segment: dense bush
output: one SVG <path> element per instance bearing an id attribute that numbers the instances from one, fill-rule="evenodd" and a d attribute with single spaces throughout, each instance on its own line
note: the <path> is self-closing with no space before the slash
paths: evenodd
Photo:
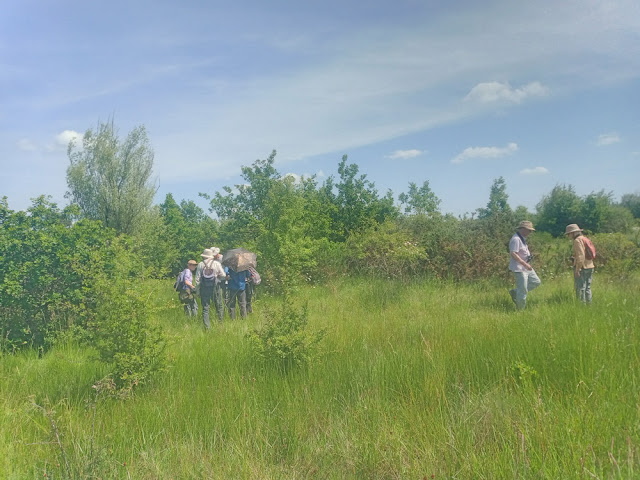
<path id="1" fill-rule="evenodd" d="M 327 333 L 324 329 L 313 330 L 308 327 L 308 315 L 306 307 L 297 310 L 286 297 L 280 310 L 266 310 L 265 315 L 266 319 L 263 325 L 248 332 L 246 336 L 250 346 L 250 351 L 259 362 L 281 368 L 286 371 L 292 367 L 305 365 L 312 361 L 318 353 L 318 345 Z"/>
<path id="2" fill-rule="evenodd" d="M 60 209 L 45 198 L 40 196 L 26 212 L 14 212 L 8 209 L 6 200 L 0 202 L 0 328 L 2 335 L 2 351 L 7 352 L 26 347 L 36 348 L 44 353 L 61 333 L 72 331 L 96 348 L 103 360 L 113 365 L 116 383 L 122 387 L 140 383 L 161 366 L 164 346 L 161 334 L 149 323 L 149 307 L 141 298 L 137 286 L 144 275 L 144 263 L 132 245 L 131 238 L 124 236 L 116 237 L 114 230 L 102 226 L 100 222 L 87 219 L 72 223 L 73 212 Z"/>

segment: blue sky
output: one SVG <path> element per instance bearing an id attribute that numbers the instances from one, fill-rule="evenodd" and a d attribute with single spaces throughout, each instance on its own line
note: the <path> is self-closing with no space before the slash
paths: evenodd
<path id="1" fill-rule="evenodd" d="M 158 203 L 168 193 L 206 205 L 197 192 L 213 193 L 225 185 L 241 184 L 240 167 L 277 150 L 277 170 L 298 175 L 317 174 L 320 181 L 335 173 L 343 153 L 383 192 L 406 192 L 408 183 L 428 180 L 446 212 L 462 214 L 486 205 L 492 180 L 504 175 L 511 205 L 531 208 L 558 183 L 572 184 L 580 195 L 603 189 L 619 195 L 640 191 L 640 4 L 637 0 L 489 1 L 402 0 L 388 1 L 180 1 L 151 0 L 96 2 L 61 0 L 4 0 L 0 16 L 0 196 L 7 196 L 12 209 L 26 209 L 31 198 L 45 193 L 64 206 L 67 141 L 113 116 L 122 137 L 136 125 L 145 125 L 155 152 L 154 174 L 158 183 Z"/>

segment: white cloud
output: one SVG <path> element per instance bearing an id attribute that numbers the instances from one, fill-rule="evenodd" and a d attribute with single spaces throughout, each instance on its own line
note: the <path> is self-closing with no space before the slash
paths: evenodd
<path id="1" fill-rule="evenodd" d="M 517 144 L 513 142 L 504 147 L 469 147 L 465 149 L 459 154 L 451 160 L 451 163 L 458 164 L 468 159 L 479 158 L 497 158 L 513 154 L 518 150 Z"/>
<path id="2" fill-rule="evenodd" d="M 20 139 L 17 143 L 18 148 L 23 151 L 30 152 L 38 150 L 38 146 L 33 142 L 29 139 L 23 138 L 24 139 Z"/>
<path id="3" fill-rule="evenodd" d="M 84 134 L 82 134 L 73 130 L 65 130 L 56 136 L 56 142 L 60 145 L 66 148 L 69 144 L 70 141 L 75 141 L 76 145 L 80 145 Z"/>
<path id="4" fill-rule="evenodd" d="M 80 133 L 73 130 L 65 130 L 55 136 L 53 143 L 48 144 L 46 148 L 49 151 L 59 151 L 66 150 L 70 142 L 74 141 L 76 147 L 81 148 L 82 146 L 82 142 L 83 134 Z"/>
<path id="5" fill-rule="evenodd" d="M 292 178 L 294 184 L 300 184 L 301 180 L 302 177 L 300 175 L 290 172 L 291 173 L 286 173 L 283 177 L 284 179 L 288 178 Z"/>
<path id="6" fill-rule="evenodd" d="M 412 149 L 408 150 L 397 150 L 387 157 L 391 159 L 407 159 L 414 158 L 420 155 L 427 153 L 428 152 L 416 149 Z"/>
<path id="7" fill-rule="evenodd" d="M 538 166 L 537 167 L 531 168 L 526 168 L 520 171 L 520 174 L 525 175 L 545 175 L 550 173 L 548 169 L 544 167 Z"/>
<path id="8" fill-rule="evenodd" d="M 609 133 L 599 135 L 596 141 L 596 145 L 599 146 L 604 146 L 620 142 L 622 140 L 621 139 L 617 133 L 613 132 Z"/>
<path id="9" fill-rule="evenodd" d="M 542 97 L 548 95 L 550 89 L 536 81 L 518 88 L 511 87 L 509 83 L 492 82 L 480 83 L 473 87 L 469 93 L 465 98 L 466 101 L 475 101 L 481 103 L 506 102 L 518 104 L 530 97 Z"/>

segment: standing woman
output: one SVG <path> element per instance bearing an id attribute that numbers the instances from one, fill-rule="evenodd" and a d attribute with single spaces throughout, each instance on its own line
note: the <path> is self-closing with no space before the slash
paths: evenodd
<path id="1" fill-rule="evenodd" d="M 587 250 L 584 243 L 588 241 L 577 224 L 571 224 L 566 227 L 565 234 L 572 240 L 573 250 L 574 283 L 577 299 L 590 306 L 592 298 L 591 286 L 594 268 L 594 262 L 590 255 L 587 255 Z"/>

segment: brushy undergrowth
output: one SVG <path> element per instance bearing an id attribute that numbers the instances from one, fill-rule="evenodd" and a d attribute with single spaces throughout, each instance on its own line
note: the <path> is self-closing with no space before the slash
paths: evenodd
<path id="1" fill-rule="evenodd" d="M 561 273 L 531 294 L 527 311 L 515 312 L 504 283 L 404 283 L 374 279 L 334 278 L 327 286 L 303 289 L 293 299 L 294 305 L 309 305 L 305 318 L 310 331 L 326 330 L 322 357 L 285 375 L 251 359 L 247 334 L 269 323 L 268 307 L 277 312 L 281 299 L 262 297 L 247 320 L 228 321 L 206 333 L 199 320 L 185 319 L 167 284 L 152 289 L 151 303 L 174 306 L 153 314 L 169 336 L 170 368 L 127 400 L 117 400 L 93 387 L 108 371 L 92 352 L 71 342 L 57 345 L 41 357 L 29 351 L 0 359 L 0 470 L 2 478 L 177 478 L 325 479 L 486 478 L 638 478 L 640 474 L 640 414 L 638 409 L 640 310 L 638 277 L 619 282 L 596 274 L 592 308 L 574 302 L 570 275 Z"/>

